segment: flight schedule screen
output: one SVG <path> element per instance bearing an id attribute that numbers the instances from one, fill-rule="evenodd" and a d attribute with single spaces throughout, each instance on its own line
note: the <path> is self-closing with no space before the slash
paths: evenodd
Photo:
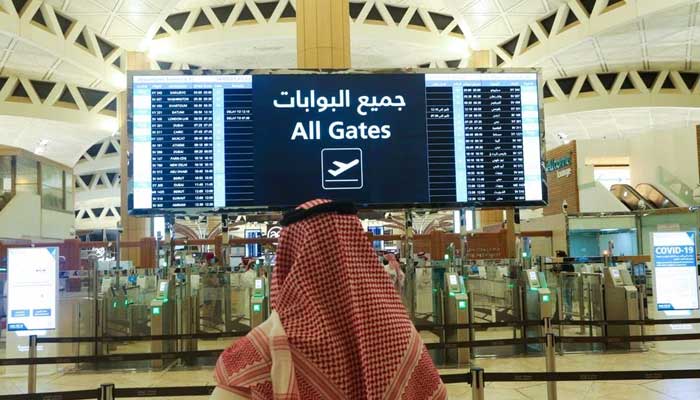
<path id="1" fill-rule="evenodd" d="M 546 203 L 546 185 L 543 172 L 537 73 L 485 73 L 340 74 L 182 75 L 131 74 L 129 110 L 131 146 L 129 167 L 130 181 L 129 206 L 131 214 L 201 211 L 232 209 L 282 209 L 319 197 L 354 202 L 363 207 L 438 206 L 538 206 Z"/>

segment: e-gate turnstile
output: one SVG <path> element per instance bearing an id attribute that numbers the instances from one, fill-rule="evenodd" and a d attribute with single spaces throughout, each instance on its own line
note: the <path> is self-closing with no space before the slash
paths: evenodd
<path id="1" fill-rule="evenodd" d="M 265 321 L 269 315 L 268 302 L 268 298 L 266 290 L 265 278 L 255 278 L 253 292 L 250 301 L 250 306 L 251 308 L 250 313 L 251 329 L 256 327 Z"/>
<path id="2" fill-rule="evenodd" d="M 465 285 L 462 277 L 453 272 L 445 272 L 444 291 L 447 294 L 444 298 L 444 323 L 448 325 L 455 324 L 466 324 L 470 322 L 469 317 L 469 301 Z M 465 347 L 461 347 L 456 349 L 447 349 L 445 362 L 448 364 L 455 364 L 458 366 L 463 366 L 469 364 L 470 356 L 470 349 Z M 469 329 L 445 328 L 445 343 L 465 342 L 470 340 Z"/>
<path id="3" fill-rule="evenodd" d="M 175 308 L 175 304 L 169 300 L 174 298 L 175 287 L 174 277 L 170 276 L 168 279 L 164 279 L 158 282 L 157 295 L 151 302 L 150 306 L 151 320 L 151 335 L 170 335 L 176 333 Z M 175 351 L 175 341 L 167 340 L 153 340 L 151 343 L 151 353 L 171 352 Z M 163 368 L 163 360 L 153 360 L 150 365 L 154 368 Z"/>
<path id="4" fill-rule="evenodd" d="M 523 270 L 522 278 L 523 286 L 526 290 L 523 291 L 524 308 L 523 313 L 524 320 L 533 321 L 541 321 L 545 319 L 551 319 L 554 314 L 555 306 L 555 300 L 550 290 L 547 285 L 545 274 L 532 269 Z M 537 338 L 542 337 L 547 333 L 542 326 L 528 326 L 523 328 L 523 337 L 532 338 Z M 538 344 L 526 346 L 526 350 L 530 350 L 541 351 L 542 346 Z"/>
<path id="5" fill-rule="evenodd" d="M 176 313 L 175 318 L 177 326 L 177 334 L 196 334 L 199 330 L 199 300 L 198 296 L 199 290 L 199 275 L 184 274 L 184 279 L 179 279 L 176 283 L 176 298 L 175 307 Z M 179 341 L 178 351 L 197 351 L 197 339 L 187 339 Z"/>
<path id="6" fill-rule="evenodd" d="M 605 314 L 606 320 L 640 320 L 639 294 L 638 290 L 633 281 L 628 271 L 625 267 L 609 267 L 605 269 Z M 608 325 L 605 329 L 605 336 L 636 336 L 641 335 L 641 327 L 638 325 Z M 638 343 L 629 343 L 609 344 L 608 348 L 629 349 L 640 349 L 642 344 Z"/>

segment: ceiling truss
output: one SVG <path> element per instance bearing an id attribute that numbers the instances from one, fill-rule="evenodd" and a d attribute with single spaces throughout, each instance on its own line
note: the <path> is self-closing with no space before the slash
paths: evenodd
<path id="1" fill-rule="evenodd" d="M 108 87 L 117 88 L 123 87 L 125 78 L 123 58 L 125 51 L 94 32 L 83 23 L 62 13 L 49 4 L 41 0 L 28 0 L 24 1 L 0 0 L 0 32 L 8 35 L 15 40 L 23 41 L 56 57 L 58 63 L 52 67 L 53 71 L 61 63 L 66 63 L 90 76 L 95 79 L 95 85 L 103 84 Z M 44 78 L 51 79 L 51 69 Z"/>
<path id="2" fill-rule="evenodd" d="M 500 67 L 528 67 L 541 64 L 544 60 L 598 34 L 623 26 L 646 16 L 668 9 L 690 3 L 686 0 L 571 0 L 559 6 L 553 13 L 533 21 L 520 32 L 491 50 L 496 61 L 496 65 Z"/>

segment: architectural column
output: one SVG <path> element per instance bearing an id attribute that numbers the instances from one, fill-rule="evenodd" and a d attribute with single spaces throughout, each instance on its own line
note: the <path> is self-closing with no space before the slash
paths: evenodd
<path id="1" fill-rule="evenodd" d="M 476 51 L 472 51 L 470 54 L 468 66 L 470 68 L 487 68 L 492 66 L 491 59 L 491 54 L 489 50 L 480 50 Z"/>
<path id="2" fill-rule="evenodd" d="M 305 69 L 341 69 L 350 68 L 351 64 L 350 47 L 350 29 L 349 0 L 297 0 L 296 5 L 297 37 L 297 67 Z"/>
<path id="3" fill-rule="evenodd" d="M 130 217 L 128 214 L 128 172 L 127 168 L 129 147 L 127 116 L 127 92 L 125 91 L 119 94 L 117 106 L 119 122 L 121 163 L 120 164 L 121 196 L 121 205 L 120 212 L 123 231 L 121 238 L 122 241 L 138 241 L 151 235 L 150 219 L 145 217 Z M 150 61 L 144 53 L 130 52 L 126 55 L 127 71 L 150 70 Z M 124 248 L 121 252 L 121 260 L 125 260 L 132 261 L 135 266 L 140 266 L 140 254 L 138 248 Z"/>

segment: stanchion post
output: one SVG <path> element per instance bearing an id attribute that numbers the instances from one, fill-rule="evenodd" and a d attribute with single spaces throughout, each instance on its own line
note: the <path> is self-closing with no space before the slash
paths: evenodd
<path id="1" fill-rule="evenodd" d="M 101 384 L 100 389 L 99 396 L 99 400 L 114 400 L 114 395 L 115 385 L 113 384 Z"/>
<path id="2" fill-rule="evenodd" d="M 471 368 L 470 370 L 471 378 L 472 400 L 485 400 L 485 391 L 484 370 L 481 368 Z"/>
<path id="3" fill-rule="evenodd" d="M 469 335 L 469 347 L 470 359 L 475 359 L 475 349 L 472 342 L 475 340 L 474 319 L 474 297 L 473 292 L 469 291 L 467 292 L 468 300 L 468 322 L 470 326 L 468 331 Z"/>
<path id="4" fill-rule="evenodd" d="M 555 359 L 555 335 L 549 331 L 546 335 L 545 351 L 546 365 L 546 372 L 551 373 L 556 372 Z M 557 381 L 547 381 L 547 400 L 557 400 Z"/>
<path id="5" fill-rule="evenodd" d="M 643 322 L 646 320 L 645 309 L 644 302 L 646 298 L 646 284 L 642 284 L 638 286 L 638 295 L 639 315 L 639 319 L 641 323 L 640 326 L 640 335 L 643 336 L 645 335 L 645 326 Z M 645 343 L 643 339 L 642 343 Z"/>
<path id="6" fill-rule="evenodd" d="M 564 303 L 563 305 L 564 300 L 563 287 L 564 281 L 564 277 L 560 275 L 559 280 L 559 287 L 557 290 L 557 304 L 559 319 L 558 330 L 560 338 L 564 333 L 563 329 L 565 325 L 563 325 L 567 320 L 564 314 L 565 310 Z M 563 343 L 559 343 L 559 354 L 562 355 L 564 354 L 564 348 Z"/>
<path id="7" fill-rule="evenodd" d="M 36 393 L 37 381 L 37 364 L 31 363 L 28 367 L 28 375 L 27 380 L 28 384 L 28 388 L 27 392 L 30 394 Z M 30 360 L 36 359 L 37 355 L 37 336 L 32 334 L 29 338 L 29 347 L 28 356 Z"/>

